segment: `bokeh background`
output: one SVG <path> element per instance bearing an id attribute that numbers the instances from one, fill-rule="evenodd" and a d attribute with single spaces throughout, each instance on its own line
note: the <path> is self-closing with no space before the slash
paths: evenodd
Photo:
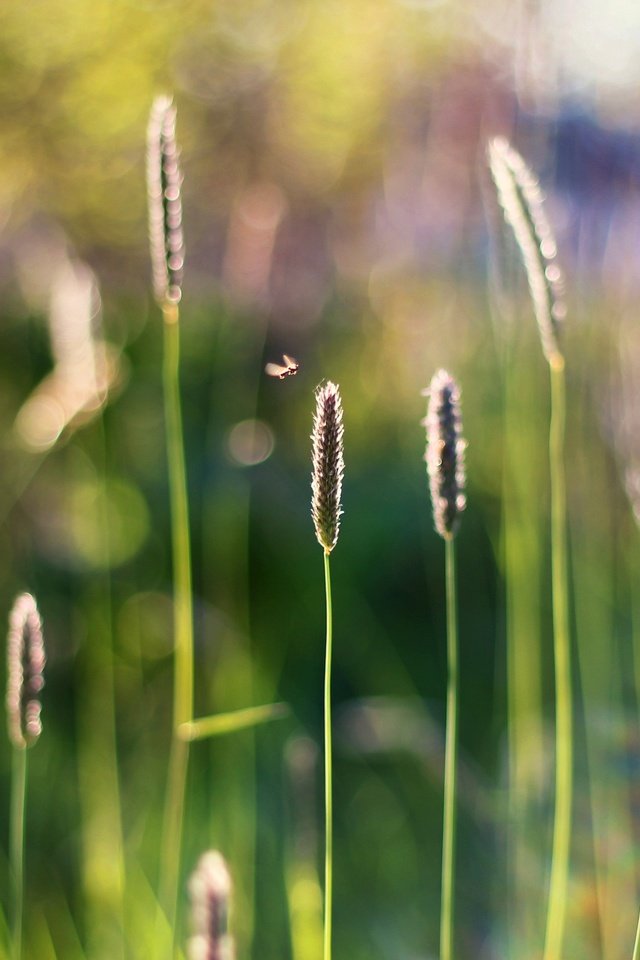
<path id="1" fill-rule="evenodd" d="M 286 720 L 193 746 L 186 827 L 181 938 L 187 935 L 186 877 L 205 848 L 224 851 L 235 876 L 238 955 L 271 960 L 315 958 L 322 836 L 321 745 L 324 624 L 322 558 L 309 515 L 310 434 L 314 387 L 326 377 L 340 383 L 345 411 L 346 469 L 342 533 L 333 560 L 335 631 L 335 954 L 358 960 L 422 960 L 437 955 L 445 679 L 443 546 L 432 529 L 425 470 L 422 390 L 442 365 L 462 384 L 469 502 L 458 539 L 461 648 L 461 764 L 456 937 L 461 958 L 536 957 L 542 944 L 550 836 L 553 697 L 548 544 L 548 379 L 518 257 L 497 207 L 484 159 L 488 137 L 506 134 L 541 177 L 567 280 L 568 474 L 579 756 L 567 958 L 631 956 L 637 913 L 638 716 L 635 679 L 640 648 L 638 510 L 640 330 L 640 7 L 629 0 L 482 0 L 158 0 L 8 0 L 0 11 L 0 610 L 25 588 L 36 593 L 44 617 L 48 655 L 43 737 L 29 760 L 27 948 L 37 958 L 148 957 L 171 712 L 171 564 L 161 382 L 162 322 L 149 290 L 144 138 L 152 98 L 169 91 L 177 103 L 187 253 L 182 311 L 183 390 L 196 606 L 196 711 L 199 716 L 280 698 L 292 707 Z M 511 636 L 530 659 L 522 715 L 533 718 L 531 760 L 506 795 L 506 652 Z M 298 375 L 280 383 L 262 372 L 285 351 L 301 361 Z M 8 819 L 9 747 L 0 751 L 0 823 Z M 126 949 L 115 916 L 126 876 Z M 0 896 L 8 903 L 7 869 L 1 870 Z"/>

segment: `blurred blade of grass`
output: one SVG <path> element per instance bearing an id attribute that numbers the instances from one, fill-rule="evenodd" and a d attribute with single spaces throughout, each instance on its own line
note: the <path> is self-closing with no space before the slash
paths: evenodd
<path id="1" fill-rule="evenodd" d="M 638 587 L 640 580 L 640 532 L 636 523 L 629 518 L 627 537 L 627 545 L 626 554 L 628 561 L 627 566 L 629 579 L 628 592 L 630 600 L 630 611 L 632 638 L 633 666 L 633 676 L 636 695 L 636 707 L 638 715 L 638 727 L 640 731 L 640 591 Z"/>
<path id="2" fill-rule="evenodd" d="M 230 710 L 238 703 L 253 703 L 256 698 L 266 701 L 275 698 L 275 684 L 258 685 L 254 670 L 251 637 L 250 580 L 251 473 L 233 468 L 233 476 L 217 498 L 204 504 L 205 518 L 202 545 L 202 566 L 207 582 L 212 585 L 209 597 L 217 608 L 223 610 L 234 626 L 232 642 L 225 646 L 212 687 L 217 704 Z M 268 318 L 257 309 L 249 324 L 220 308 L 213 327 L 211 347 L 212 366 L 207 449 L 220 448 L 220 438 L 212 433 L 221 426 L 256 418 Z M 229 788 L 226 804 L 224 850 L 229 863 L 243 863 L 243 870 L 235 875 L 234 898 L 236 919 L 234 929 L 238 954 L 250 954 L 254 946 L 258 819 L 255 730 L 248 728 L 233 764 L 225 772 Z M 245 373 L 238 390 L 237 369 L 229 368 L 229 357 L 242 356 Z M 231 374 L 235 380 L 233 386 L 227 381 Z M 243 802 L 229 802 L 233 795 Z M 208 570 L 214 570 L 216 575 L 207 577 Z"/>
<path id="3" fill-rule="evenodd" d="M 102 541 L 104 554 L 101 572 L 95 573 L 87 583 L 81 601 L 86 616 L 87 634 L 78 657 L 78 735 L 78 772 L 82 820 L 83 858 L 83 886 L 86 903 L 86 926 L 90 955 L 97 960 L 113 960 L 124 955 L 124 919 L 125 873 L 116 733 L 113 636 L 109 544 L 107 452 L 104 424 L 101 418 L 87 437 L 92 449 L 97 478 L 102 490 L 97 507 L 103 532 Z"/>
<path id="4" fill-rule="evenodd" d="M 46 919 L 38 908 L 31 910 L 29 921 L 28 934 L 28 940 L 25 944 L 25 960 L 29 957 L 39 960 L 62 960 L 62 954 L 57 953 Z"/>
<path id="5" fill-rule="evenodd" d="M 544 567 L 543 547 L 541 493 L 545 486 L 540 467 L 542 460 L 532 457 L 532 450 L 544 448 L 545 438 L 542 418 L 535 415 L 539 407 L 541 364 L 532 365 L 529 350 L 533 337 L 525 334 L 505 344 L 504 381 L 504 448 L 502 528 L 506 601 L 508 772 L 507 886 L 509 929 L 514 942 L 535 940 L 535 932 L 540 930 L 544 919 L 544 901 L 542 891 L 538 900 L 523 891 L 521 881 L 526 883 L 524 865 L 528 856 L 523 849 L 525 827 L 522 817 L 525 805 L 540 799 L 543 787 L 544 745 L 543 740 L 541 654 L 541 573 Z M 547 497 L 542 493 L 542 505 Z"/>
<path id="6" fill-rule="evenodd" d="M 593 430 L 594 412 L 594 369 L 605 379 L 608 374 L 609 333 L 596 324 L 587 326 L 585 352 L 592 362 L 585 365 L 579 386 L 582 402 L 576 405 L 572 430 L 575 447 L 571 460 L 575 473 L 575 489 L 571 529 L 578 660 L 585 719 L 586 773 L 591 809 L 595 893 L 600 930 L 600 956 L 606 960 L 630 953 L 630 942 L 633 932 L 631 918 L 628 927 L 620 923 L 620 915 L 632 918 L 637 908 L 636 885 L 621 883 L 620 845 L 629 849 L 635 844 L 632 818 L 633 802 L 632 785 L 607 755 L 614 745 L 607 742 L 615 729 L 626 722 L 625 690 L 627 673 L 633 662 L 623 652 L 621 609 L 624 599 L 618 594 L 625 579 L 617 570 L 625 555 L 621 550 L 621 532 L 619 528 L 616 491 L 620 489 L 615 463 L 603 444 L 599 433 Z M 634 585 L 630 595 L 638 594 Z"/>
<path id="7" fill-rule="evenodd" d="M 47 899 L 42 908 L 45 915 L 48 932 L 55 946 L 58 960 L 88 960 L 88 956 L 82 947 L 75 922 L 70 912 L 69 905 L 60 889 L 49 891 Z M 34 952 L 34 960 L 39 959 L 39 954 Z"/>
<path id="8" fill-rule="evenodd" d="M 311 859 L 295 859 L 291 857 L 285 868 L 286 874 L 285 879 L 291 931 L 292 949 L 294 960 L 316 960 L 321 955 L 323 942 L 322 913 L 322 889 L 317 869 Z"/>
<path id="9" fill-rule="evenodd" d="M 542 578 L 547 540 L 542 528 L 548 511 L 548 487 L 543 458 L 532 456 L 532 450 L 543 450 L 547 438 L 540 410 L 543 364 L 530 362 L 539 349 L 538 338 L 532 326 L 522 322 L 519 292 L 524 279 L 519 256 L 502 226 L 493 223 L 493 206 L 485 197 L 487 218 L 493 229 L 490 269 L 490 299 L 494 330 L 502 374 L 502 414 L 503 434 L 501 543 L 500 552 L 504 581 L 506 617 L 507 733 L 506 876 L 500 878 L 498 903 L 504 903 L 502 920 L 508 944 L 537 943 L 544 922 L 545 900 L 541 885 L 531 885 L 527 809 L 536 808 L 545 794 L 545 755 L 544 730 Z"/>
<path id="10" fill-rule="evenodd" d="M 186 786 L 189 757 L 189 744 L 177 736 L 178 724 L 191 721 L 193 713 L 193 606 L 189 512 L 180 386 L 180 317 L 178 304 L 167 300 L 162 307 L 163 329 L 163 389 L 170 504 L 174 600 L 173 707 L 170 750 L 163 822 L 159 885 L 159 902 L 165 912 L 174 937 L 174 949 L 180 935 L 177 920 L 178 891 L 181 877 L 181 862 Z"/>
<path id="11" fill-rule="evenodd" d="M 248 729 L 269 721 L 286 717 L 290 712 L 289 706 L 285 703 L 275 703 L 246 708 L 202 718 L 195 719 L 191 722 L 180 725 L 177 732 L 180 738 L 190 742 L 220 735 Z"/>
<path id="12" fill-rule="evenodd" d="M 12 945 L 12 956 L 16 960 L 20 960 L 23 929 L 24 873 L 25 827 L 25 816 L 27 781 L 27 747 L 18 748 L 13 744 L 12 750 L 10 833 L 10 853 L 13 888 Z"/>
<path id="13" fill-rule="evenodd" d="M 321 881 L 318 870 L 318 848 L 317 815 L 315 799 L 318 768 L 318 749 L 313 741 L 302 736 L 288 742 L 285 752 L 285 772 L 290 801 L 288 805 L 288 820 L 290 827 L 285 838 L 285 882 L 291 937 L 293 960 L 317 960 L 321 956 L 323 945 L 323 898 Z"/>
<path id="14" fill-rule="evenodd" d="M 572 832 L 574 761 L 572 655 L 568 588 L 567 505 L 565 470 L 566 387 L 565 358 L 559 340 L 561 322 L 566 316 L 562 273 L 555 263 L 556 246 L 551 227 L 547 219 L 538 182 L 524 160 L 504 138 L 495 138 L 488 145 L 488 158 L 499 201 L 520 252 L 529 287 L 530 300 L 538 326 L 542 351 L 549 365 L 550 387 L 550 416 L 548 449 L 551 503 L 551 584 L 555 681 L 555 801 L 549 891 L 544 950 L 544 960 L 561 960 L 565 931 Z"/>
<path id="15" fill-rule="evenodd" d="M 569 894 L 570 860 L 572 843 L 574 792 L 574 700 L 569 594 L 567 497 L 565 468 L 566 446 L 566 374 L 564 357 L 558 354 L 552 356 L 549 363 L 551 399 L 550 403 L 549 452 L 551 507 L 551 562 L 555 684 L 555 748 L 556 764 L 554 824 L 548 906 L 544 954 L 545 960 L 560 960 L 563 950 Z"/>
<path id="16" fill-rule="evenodd" d="M 10 935 L 8 926 L 3 907 L 0 904 L 0 948 L 3 956 L 8 957 L 10 948 Z M 5 869 L 5 875 L 8 875 L 8 862 L 2 862 Z M 1 858 L 4 861 L 4 857 Z"/>
<path id="17" fill-rule="evenodd" d="M 171 956 L 173 941 L 173 932 L 161 910 L 156 894 L 137 860 L 132 855 L 128 862 L 128 888 L 129 894 L 126 904 L 126 910 L 128 937 L 129 960 L 147 960 L 156 951 L 160 950 L 163 957 Z M 184 960 L 184 954 L 179 944 L 175 949 L 175 960 Z M 157 918 L 160 914 L 162 921 L 158 926 Z"/>

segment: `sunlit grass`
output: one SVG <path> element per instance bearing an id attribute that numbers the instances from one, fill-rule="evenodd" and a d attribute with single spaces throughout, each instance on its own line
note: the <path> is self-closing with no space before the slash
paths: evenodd
<path id="1" fill-rule="evenodd" d="M 0 505 L 12 526 L 1 532 L 5 585 L 32 572 L 44 584 L 55 637 L 51 743 L 38 758 L 27 821 L 24 939 L 5 931 L 16 960 L 180 960 L 189 953 L 186 876 L 206 849 L 223 848 L 238 887 L 234 923 L 242 956 L 365 960 L 435 953 L 440 918 L 440 960 L 505 954 L 517 960 L 542 952 L 549 847 L 552 855 L 545 956 L 610 960 L 632 945 L 636 894 L 633 870 L 619 862 L 618 846 L 633 836 L 634 742 L 626 717 L 638 680 L 620 650 L 638 615 L 633 561 L 618 549 L 619 527 L 593 515 L 617 483 L 597 467 L 603 449 L 585 411 L 579 438 L 564 429 L 579 401 L 567 384 L 554 324 L 541 334 L 551 382 L 550 399 L 540 393 L 537 360 L 506 352 L 501 366 L 478 348 L 488 337 L 483 312 L 459 343 L 451 316 L 440 348 L 459 360 L 475 428 L 468 532 L 458 557 L 452 536 L 457 515 L 443 522 L 444 552 L 421 540 L 415 514 L 423 508 L 410 410 L 414 346 L 437 342 L 420 318 L 408 347 L 393 310 L 383 305 L 359 325 L 332 304 L 316 326 L 279 328 L 300 342 L 302 361 L 294 379 L 266 395 L 259 387 L 266 318 L 228 314 L 225 334 L 208 332 L 221 304 L 179 304 L 175 289 L 160 295 L 152 333 L 132 345 L 132 389 L 100 431 L 63 439 L 90 466 L 91 483 L 75 483 L 82 470 L 71 456 L 64 464 L 81 496 L 58 496 L 56 471 L 29 478 Z M 348 534 L 332 593 L 330 554 L 337 540 L 343 465 L 314 453 L 314 519 L 324 562 L 324 670 L 320 638 L 319 569 L 308 546 L 308 394 L 333 357 L 346 379 L 354 426 Z M 313 783 L 307 794 L 312 842 L 295 847 L 296 825 L 286 806 L 277 720 L 286 717 L 290 727 L 324 748 L 324 880 L 324 918 Z M 567 522 L 575 526 L 573 579 L 585 725 L 574 748 Z M 269 429 L 271 455 L 254 463 L 235 461 L 226 442 L 235 424 L 260 416 Z M 24 750 L 12 777 L 13 876 L 22 879 L 26 771 Z M 539 324 L 558 276 L 547 262 L 534 266 L 533 292 Z M 581 459 L 584 474 L 568 515 L 564 467 Z M 455 470 L 453 489 L 438 490 L 435 507 L 464 508 L 462 485 Z M 111 456 L 127 464 L 126 496 L 110 495 Z M 499 756 L 506 726 L 510 795 L 505 803 L 499 788 Z M 457 438 L 440 436 L 431 473 L 440 473 Z M 505 836 L 517 881 L 502 896 Z M 603 732 L 593 720 L 600 695 L 616 725 Z M 64 794 L 56 772 L 69 754 L 74 767 Z M 343 640 L 333 661 L 333 597 Z M 316 397 L 336 402 L 337 387 L 327 382 Z M 503 588 L 506 595 L 506 672 L 502 648 Z M 556 757 L 544 737 L 555 715 Z M 342 440 L 341 416 L 333 424 L 334 455 Z M 570 369 L 586 362 L 588 352 L 578 344 Z M 598 771 L 599 758 L 613 748 L 612 765 Z M 453 297 L 448 279 L 439 279 L 443 301 Z M 552 621 L 554 644 L 539 644 Z M 252 705 L 260 689 L 272 703 Z M 518 420 L 524 415 L 537 418 L 531 430 Z M 167 782 L 163 820 L 159 787 Z M 471 306 L 483 299 L 472 285 Z M 222 408 L 209 400 L 225 392 Z"/>

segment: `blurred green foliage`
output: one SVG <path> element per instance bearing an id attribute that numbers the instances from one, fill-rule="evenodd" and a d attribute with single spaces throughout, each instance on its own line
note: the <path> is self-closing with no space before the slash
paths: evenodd
<path id="1" fill-rule="evenodd" d="M 171 569 L 161 384 L 161 321 L 149 295 L 143 143 L 150 102 L 159 90 L 175 91 L 184 178 L 187 272 L 182 310 L 183 390 L 196 606 L 196 716 L 284 698 L 293 715 L 270 726 L 193 745 L 182 880 L 209 845 L 224 850 L 236 879 L 239 956 L 291 957 L 285 876 L 302 829 L 305 875 L 318 881 L 322 790 L 317 760 L 302 786 L 287 764 L 292 740 L 320 744 L 324 621 L 321 556 L 309 515 L 310 434 L 314 387 L 325 377 L 340 383 L 345 413 L 345 516 L 332 564 L 335 624 L 335 954 L 356 960 L 435 955 L 438 937 L 445 673 L 443 550 L 431 526 L 425 470 L 422 390 L 438 366 L 449 366 L 462 386 L 470 501 L 458 539 L 461 665 L 458 938 L 461 958 L 502 956 L 509 923 L 522 937 L 516 957 L 535 955 L 541 934 L 552 790 L 550 767 L 532 762 L 520 820 L 525 866 L 515 907 L 505 868 L 505 605 L 517 574 L 526 642 L 538 643 L 545 732 L 553 719 L 548 547 L 547 376 L 517 259 L 496 244 L 495 210 L 486 202 L 505 290 L 487 282 L 488 241 L 481 208 L 483 123 L 511 121 L 512 103 L 499 70 L 478 55 L 476 22 L 465 4 L 385 0 L 192 2 L 32 0 L 0 9 L 0 276 L 3 292 L 0 332 L 0 598 L 6 611 L 19 588 L 35 592 L 43 612 L 48 650 L 44 735 L 31 756 L 28 816 L 26 957 L 101 960 L 119 934 L 111 909 L 119 879 L 110 841 L 121 828 L 125 843 L 127 957 L 151 955 L 161 811 L 171 714 Z M 581 665 L 580 786 L 596 783 L 595 801 L 577 809 L 570 955 L 610 959 L 631 948 L 635 918 L 636 775 L 635 684 L 638 659 L 637 535 L 602 412 L 617 363 L 619 290 L 597 297 L 576 282 L 570 298 L 577 321 L 568 330 L 569 423 L 567 452 L 577 661 Z M 118 355 L 119 379 L 99 417 L 66 431 L 49 451 L 26 450 L 15 431 L 15 416 L 56 359 L 48 324 L 52 280 L 58 258 L 89 261 L 102 288 L 101 330 Z M 228 443 L 234 425 L 255 418 L 267 425 L 275 443 L 270 457 L 251 466 L 240 462 Z M 301 360 L 300 373 L 282 383 L 264 377 L 263 366 L 285 350 Z M 522 568 L 507 568 L 503 547 L 505 517 L 520 520 Z M 7 822 L 9 748 L 0 752 L 0 822 Z M 91 815 L 117 786 L 122 806 L 103 822 Z M 254 816 L 257 839 L 255 863 L 242 859 Z M 0 899 L 9 897 L 3 852 Z M 255 888 L 254 933 L 246 914 Z M 184 894 L 180 937 L 188 932 Z M 505 369 L 513 376 L 505 407 Z"/>

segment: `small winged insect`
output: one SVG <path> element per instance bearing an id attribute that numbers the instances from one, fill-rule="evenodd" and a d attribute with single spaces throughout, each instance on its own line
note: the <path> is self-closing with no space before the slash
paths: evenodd
<path id="1" fill-rule="evenodd" d="M 265 367 L 265 371 L 267 375 L 283 380 L 287 377 L 295 375 L 298 371 L 299 367 L 299 363 L 295 358 L 283 353 L 283 365 L 272 363 L 267 363 Z"/>

